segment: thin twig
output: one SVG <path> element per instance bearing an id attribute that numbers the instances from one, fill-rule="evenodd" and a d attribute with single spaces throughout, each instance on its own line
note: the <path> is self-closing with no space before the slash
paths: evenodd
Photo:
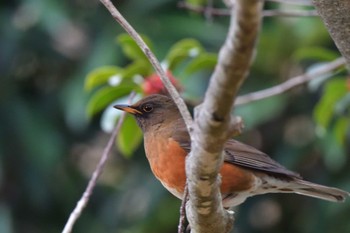
<path id="1" fill-rule="evenodd" d="M 245 95 L 240 96 L 236 98 L 235 105 L 241 105 L 263 99 L 280 94 L 284 93 L 292 88 L 305 83 L 311 80 L 340 67 L 345 64 L 345 58 L 341 57 L 318 68 L 314 72 L 310 73 L 303 74 L 292 78 L 278 85 L 260 91 L 249 93 Z"/>
<path id="2" fill-rule="evenodd" d="M 96 185 L 97 179 L 101 176 L 102 172 L 114 143 L 123 122 L 126 114 L 123 112 L 119 119 L 115 128 L 104 150 L 100 160 L 96 167 L 88 184 L 82 196 L 74 209 L 71 213 L 69 218 L 64 227 L 62 233 L 71 233 L 74 225 L 77 220 L 80 216 L 85 207 L 87 206 L 89 199 L 93 192 L 93 190 Z M 131 102 L 135 95 L 133 91 L 129 96 L 129 102 Z"/>
<path id="3" fill-rule="evenodd" d="M 114 18 L 125 30 L 135 41 L 147 57 L 156 71 L 156 72 L 160 77 L 164 85 L 174 101 L 179 109 L 182 116 L 186 124 L 187 128 L 190 133 L 192 132 L 192 123 L 193 121 L 191 116 L 184 101 L 180 96 L 176 89 L 170 81 L 165 72 L 161 66 L 159 62 L 155 56 L 140 36 L 135 30 L 127 21 L 116 8 L 110 0 L 99 0 L 104 5 Z"/>
<path id="4" fill-rule="evenodd" d="M 316 10 L 287 10 L 289 11 L 283 10 L 279 10 L 275 9 L 277 10 L 264 10 L 262 14 L 263 17 L 309 17 L 318 16 L 318 14 Z M 209 11 L 211 15 L 222 16 L 230 16 L 230 11 L 229 9 L 225 9 L 206 7 L 195 5 L 185 2 L 180 2 L 178 3 L 178 7 L 181 8 L 187 9 L 194 12 L 199 13 L 201 13 L 207 15 Z"/>
<path id="5" fill-rule="evenodd" d="M 182 201 L 180 209 L 180 218 L 178 228 L 178 233 L 185 233 L 186 229 L 186 204 L 188 200 L 188 189 L 187 182 L 185 186 L 185 187 Z"/>
<path id="6" fill-rule="evenodd" d="M 213 20 L 213 15 L 211 11 L 211 9 L 214 9 L 213 4 L 213 0 L 208 0 L 207 3 L 207 7 L 205 9 L 204 14 L 208 22 L 212 22 Z"/>

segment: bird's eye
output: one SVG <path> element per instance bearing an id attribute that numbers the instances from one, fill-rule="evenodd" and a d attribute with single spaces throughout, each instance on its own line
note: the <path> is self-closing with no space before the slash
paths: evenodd
<path id="1" fill-rule="evenodd" d="M 143 106 L 143 111 L 146 112 L 151 112 L 153 110 L 153 106 L 149 104 L 145 104 L 147 105 Z"/>

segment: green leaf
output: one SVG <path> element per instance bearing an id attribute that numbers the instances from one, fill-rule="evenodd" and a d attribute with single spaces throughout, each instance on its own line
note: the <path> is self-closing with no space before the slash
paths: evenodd
<path id="1" fill-rule="evenodd" d="M 333 50 L 326 49 L 322 47 L 308 47 L 304 48 L 300 48 L 294 53 L 293 58 L 297 61 L 299 62 L 304 60 L 308 60 L 327 61 L 331 61 L 339 57 L 339 53 L 338 53 Z"/>
<path id="2" fill-rule="evenodd" d="M 136 75 L 146 76 L 150 74 L 152 71 L 152 67 L 149 62 L 145 62 L 141 60 L 139 60 L 132 63 L 126 67 L 122 70 L 121 75 L 124 78 L 131 78 L 135 76 Z"/>
<path id="3" fill-rule="evenodd" d="M 129 85 L 121 85 L 113 87 L 108 86 L 102 88 L 95 93 L 93 95 L 89 101 L 87 105 L 87 114 L 90 118 L 91 117 L 102 110 L 115 100 L 128 94 L 137 87 L 135 83 L 135 85 Z"/>
<path id="4" fill-rule="evenodd" d="M 185 69 L 184 72 L 185 75 L 188 76 L 192 74 L 201 70 L 208 69 L 213 69 L 215 66 L 217 62 L 217 55 L 213 53 L 202 53 L 191 61 L 189 63 Z"/>
<path id="5" fill-rule="evenodd" d="M 118 148 L 122 154 L 126 157 L 131 157 L 134 152 L 139 146 L 142 140 L 142 132 L 136 123 L 134 117 L 129 114 L 128 114 L 125 119 L 121 128 L 120 133 L 117 138 L 117 144 Z"/>
<path id="6" fill-rule="evenodd" d="M 171 70 L 175 69 L 175 67 L 186 59 L 190 57 L 194 57 L 197 56 L 203 52 L 204 50 L 202 46 L 197 40 L 193 39 L 183 39 L 174 44 L 170 49 L 165 59 L 168 65 L 167 69 Z"/>
<path id="7" fill-rule="evenodd" d="M 337 78 L 339 79 L 334 79 L 329 81 L 326 85 L 324 89 L 324 93 L 321 99 L 315 107 L 314 112 L 314 118 L 316 122 L 316 123 L 325 128 L 328 127 L 329 124 L 334 114 L 335 108 L 336 103 L 344 96 L 346 95 L 347 91 L 345 80 L 346 79 Z"/>
<path id="8" fill-rule="evenodd" d="M 88 74 L 85 80 L 84 89 L 87 91 L 89 91 L 96 87 L 97 87 L 104 84 L 108 82 L 109 78 L 116 74 L 122 70 L 122 68 L 115 66 L 105 66 L 95 69 Z"/>
<path id="9" fill-rule="evenodd" d="M 133 60 L 137 60 L 141 59 L 142 60 L 147 61 L 147 59 L 145 55 L 136 43 L 129 35 L 124 33 L 124 34 L 119 35 L 116 40 L 120 45 L 121 46 L 124 53 L 129 59 Z M 141 36 L 142 38 L 145 42 L 150 48 L 151 49 L 152 45 L 150 39 L 149 39 L 145 36 Z"/>
<path id="10" fill-rule="evenodd" d="M 350 123 L 350 119 L 345 117 L 341 117 L 340 119 L 339 117 L 335 123 L 333 130 L 333 133 L 337 142 L 341 145 L 344 145 L 345 139 L 346 134 L 348 129 L 349 129 Z"/>

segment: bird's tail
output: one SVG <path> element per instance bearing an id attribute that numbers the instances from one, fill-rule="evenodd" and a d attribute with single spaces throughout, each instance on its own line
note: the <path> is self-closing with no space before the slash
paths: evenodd
<path id="1" fill-rule="evenodd" d="M 350 193 L 336 188 L 324 186 L 303 180 L 299 179 L 296 179 L 296 180 L 290 183 L 290 188 L 293 188 L 293 192 L 299 194 L 312 197 L 321 199 L 334 202 L 344 202 L 346 198 L 350 196 Z"/>

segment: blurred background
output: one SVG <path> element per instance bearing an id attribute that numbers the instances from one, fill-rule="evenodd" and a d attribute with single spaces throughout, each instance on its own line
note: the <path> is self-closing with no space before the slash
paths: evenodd
<path id="1" fill-rule="evenodd" d="M 115 39 L 124 32 L 98 1 L 14 0 L 0 3 L 0 199 L 0 233 L 37 233 L 60 232 L 79 198 L 82 194 L 110 135 L 101 129 L 103 110 L 97 111 L 89 115 L 86 110 L 96 92 L 84 89 L 86 78 L 92 71 L 105 66 L 126 67 L 131 61 Z M 240 106 L 235 111 L 244 118 L 246 128 L 240 140 L 265 152 L 285 166 L 302 174 L 306 180 L 350 190 L 349 82 L 345 71 L 341 69 L 282 95 Z M 123 150 L 115 148 L 86 209 L 76 224 L 73 232 L 168 233 L 177 232 L 180 201 L 167 192 L 152 175 L 140 140 L 135 142 L 128 153 L 128 143 Z M 256 58 L 249 78 L 241 89 L 242 94 L 264 89 L 316 68 L 326 62 L 335 59 L 339 54 L 319 17 L 265 17 L 263 23 Z M 350 200 L 341 204 L 322 201 L 290 194 L 270 194 L 249 199 L 236 210 L 235 233 L 285 232 L 312 233 L 350 232 Z M 113 1 L 136 30 L 149 38 L 153 43 L 154 52 L 162 60 L 175 43 L 186 38 L 197 39 L 208 53 L 216 54 L 225 38 L 229 17 L 196 13 L 178 7 L 178 1 L 165 0 L 145 1 Z M 206 68 L 183 78 L 181 68 L 172 71 L 185 97 L 191 102 L 200 102 L 211 71 Z M 265 9 L 291 10 L 296 6 L 267 2 Z M 198 6 L 207 5 L 204 0 L 187 2 Z M 297 6 L 300 10 L 312 10 L 312 7 Z M 222 3 L 214 1 L 215 6 L 222 7 Z"/>

